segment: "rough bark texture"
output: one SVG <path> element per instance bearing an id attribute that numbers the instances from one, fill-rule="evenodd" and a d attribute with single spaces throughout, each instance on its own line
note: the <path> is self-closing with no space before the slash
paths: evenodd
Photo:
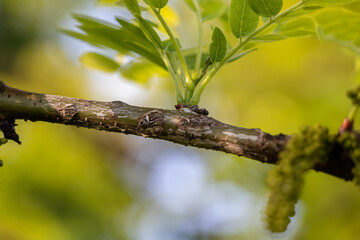
<path id="1" fill-rule="evenodd" d="M 14 130 L 14 120 L 21 119 L 35 121 L 42 121 L 115 132 L 118 132 L 165 140 L 184 145 L 220 151 L 246 157 L 266 163 L 276 163 L 278 159 L 278 153 L 283 150 L 290 136 L 281 134 L 277 135 L 271 135 L 258 129 L 249 129 L 228 125 L 205 115 L 196 113 L 187 108 L 182 108 L 178 110 L 167 110 L 132 106 L 120 101 L 104 102 L 28 92 L 12 88 L 0 81 L 0 128 L 4 133 L 4 137 L 20 142 Z M 338 149 L 327 165 L 315 167 L 318 170 L 348 180 L 352 179 L 351 169 L 353 165 L 352 162 L 342 150 Z M 7 127 L 2 129 L 2 123 Z M 338 156 L 341 161 L 337 161 Z"/>

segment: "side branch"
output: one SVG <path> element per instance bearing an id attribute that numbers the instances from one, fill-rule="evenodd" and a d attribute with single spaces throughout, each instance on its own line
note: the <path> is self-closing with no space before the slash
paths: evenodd
<path id="1" fill-rule="evenodd" d="M 120 101 L 104 102 L 29 92 L 9 87 L 0 80 L 0 121 L 13 121 L 17 119 L 36 121 L 42 121 L 95 129 L 136 135 L 169 141 L 183 145 L 215 150 L 247 157 L 265 163 L 276 163 L 278 159 L 278 153 L 283 150 L 290 136 L 281 134 L 277 135 L 271 135 L 258 129 L 248 129 L 229 125 L 203 115 L 195 113 L 187 108 L 179 110 L 167 110 L 132 106 Z M 346 153 L 340 150 L 334 156 L 342 161 L 331 160 L 327 166 L 317 166 L 316 169 L 346 180 L 352 180 L 351 169 L 353 165 L 351 159 L 342 156 Z"/>

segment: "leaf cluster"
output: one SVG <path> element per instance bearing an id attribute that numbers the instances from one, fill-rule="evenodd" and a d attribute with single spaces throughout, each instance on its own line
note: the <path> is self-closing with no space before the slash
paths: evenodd
<path id="1" fill-rule="evenodd" d="M 302 0 L 296 4 L 283 10 L 283 0 L 231 0 L 229 5 L 226 0 L 187 0 L 183 1 L 196 16 L 198 23 L 198 45 L 186 50 L 182 48 L 180 39 L 176 38 L 162 14 L 165 10 L 170 8 L 167 0 L 99 0 L 98 3 L 126 8 L 132 15 L 133 19 L 116 18 L 118 24 L 113 24 L 83 15 L 73 15 L 79 23 L 78 27 L 80 31 L 62 30 L 66 34 L 84 41 L 102 49 L 110 49 L 114 52 L 113 56 L 106 56 L 97 52 L 87 53 L 80 58 L 82 63 L 93 68 L 108 72 L 115 72 L 120 71 L 123 76 L 140 79 L 132 79 L 142 83 L 147 80 L 140 74 L 136 74 L 139 65 L 145 65 L 143 72 L 145 77 L 162 76 L 167 72 L 174 86 L 177 102 L 189 105 L 195 105 L 199 103 L 201 95 L 208 83 L 223 66 L 239 59 L 251 52 L 255 51 L 258 44 L 284 40 L 293 37 L 315 37 L 322 41 L 330 41 L 347 48 L 356 53 L 360 53 L 360 14 L 341 8 L 324 9 L 324 8 L 353 3 L 360 0 Z M 214 25 L 210 46 L 204 52 L 203 25 L 211 20 Z M 230 36 L 225 35 L 219 24 L 221 22 L 226 24 L 237 41 L 237 45 L 231 46 Z"/>

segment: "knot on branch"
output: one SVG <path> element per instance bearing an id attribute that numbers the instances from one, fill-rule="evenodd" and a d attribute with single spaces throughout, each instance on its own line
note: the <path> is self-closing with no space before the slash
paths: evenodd
<path id="1" fill-rule="evenodd" d="M 184 117 L 180 117 L 180 121 L 177 125 L 178 132 L 181 134 L 182 133 L 190 137 L 191 138 L 195 138 L 200 137 L 207 131 L 211 131 L 212 127 L 214 127 L 217 121 L 212 118 L 201 115 L 196 115 L 194 116 Z"/>
<path id="2" fill-rule="evenodd" d="M 18 144 L 22 144 L 21 143 L 19 140 L 19 135 L 16 133 L 15 128 L 16 124 L 14 119 L 10 120 L 4 119 L 0 119 L 0 129 L 3 133 L 5 138 L 11 140 L 12 140 L 18 143 Z"/>
<path id="3" fill-rule="evenodd" d="M 59 107 L 57 110 L 60 115 L 62 119 L 62 120 L 67 121 L 65 122 L 71 121 L 78 111 L 77 110 L 76 106 L 73 104 L 66 104 L 66 105 Z"/>
<path id="4" fill-rule="evenodd" d="M 156 136 L 160 135 L 163 131 L 164 119 L 164 113 L 158 110 L 153 110 L 148 112 L 147 112 L 138 117 L 138 125 L 137 127 L 140 132 L 144 137 L 151 136 Z"/>

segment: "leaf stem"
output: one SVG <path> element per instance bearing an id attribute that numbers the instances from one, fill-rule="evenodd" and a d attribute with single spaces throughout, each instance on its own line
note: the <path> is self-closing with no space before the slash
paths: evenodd
<path id="1" fill-rule="evenodd" d="M 152 10 L 164 28 L 170 38 L 170 39 L 174 46 L 180 62 L 182 70 L 185 76 L 186 89 L 185 90 L 185 103 L 187 98 L 189 101 L 192 96 L 192 95 L 194 88 L 194 84 L 190 76 L 190 74 L 184 57 L 181 51 L 180 47 L 173 34 L 171 30 L 160 13 L 160 12 L 150 5 L 149 5 Z"/>
<path id="2" fill-rule="evenodd" d="M 199 77 L 200 73 L 202 54 L 203 35 L 203 28 L 202 23 L 203 25 L 201 13 L 198 2 L 196 1 L 194 1 L 194 3 L 196 11 L 198 26 L 198 44 L 196 60 L 195 65 L 195 73 L 193 79 L 197 79 Z"/>
<path id="3" fill-rule="evenodd" d="M 194 80 L 194 81 L 195 87 L 199 81 L 206 75 L 208 69 L 212 64 L 211 59 L 210 61 L 210 57 L 208 57 L 204 64 L 203 69 L 202 67 L 201 73 L 198 78 Z"/>
<path id="4" fill-rule="evenodd" d="M 177 74 L 175 73 L 170 61 L 165 52 L 162 49 L 161 53 L 163 60 L 170 74 L 170 77 L 173 83 L 175 90 L 176 95 L 177 103 L 182 103 L 184 100 L 182 92 L 178 81 Z"/>
<path id="5" fill-rule="evenodd" d="M 297 9 L 303 5 L 304 3 L 305 2 L 301 1 L 287 9 L 276 16 L 272 18 L 251 34 L 249 36 L 238 43 L 224 58 L 216 67 L 212 69 L 206 77 L 201 80 L 195 89 L 194 93 L 190 101 L 190 104 L 195 105 L 199 103 L 201 94 L 208 83 L 214 76 L 223 65 L 227 63 L 227 62 L 232 56 L 249 42 L 260 33 L 277 21 L 279 19 L 289 14 Z"/>

